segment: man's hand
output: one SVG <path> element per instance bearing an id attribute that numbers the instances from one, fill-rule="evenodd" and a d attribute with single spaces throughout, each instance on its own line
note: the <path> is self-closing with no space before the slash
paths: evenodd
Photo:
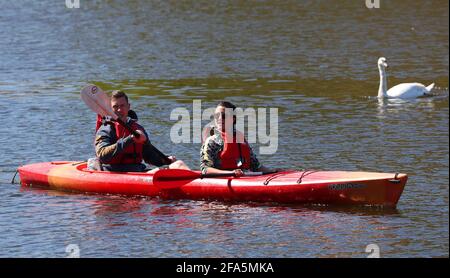
<path id="1" fill-rule="evenodd" d="M 237 177 L 243 176 L 246 174 L 240 169 L 235 169 L 234 171 L 234 175 Z"/>
<path id="2" fill-rule="evenodd" d="M 133 138 L 134 142 L 138 144 L 142 144 L 146 142 L 147 140 L 147 138 L 144 132 L 140 130 L 136 130 L 136 133 L 140 134 L 139 135 L 139 137 L 137 138 L 133 135 L 130 136 Z"/>
<path id="3" fill-rule="evenodd" d="M 175 156 L 168 156 L 168 159 L 172 162 L 170 163 L 174 163 L 176 160 L 177 162 L 177 160 Z"/>

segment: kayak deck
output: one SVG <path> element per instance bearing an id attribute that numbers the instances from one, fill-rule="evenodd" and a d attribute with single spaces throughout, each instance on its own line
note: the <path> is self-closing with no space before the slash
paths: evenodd
<path id="1" fill-rule="evenodd" d="M 39 163 L 22 166 L 18 169 L 22 185 L 43 187 L 58 190 L 107 194 L 132 195 L 159 197 L 165 199 L 182 199 L 236 201 L 272 202 L 283 203 L 308 203 L 342 205 L 370 205 L 390 207 L 395 207 L 402 193 L 407 180 L 407 174 L 339 171 L 287 171 L 258 176 L 209 178 L 185 180 L 174 188 L 167 189 L 161 186 L 153 178 L 153 174 L 147 173 L 123 173 L 87 170 L 85 162 L 61 161 Z"/>

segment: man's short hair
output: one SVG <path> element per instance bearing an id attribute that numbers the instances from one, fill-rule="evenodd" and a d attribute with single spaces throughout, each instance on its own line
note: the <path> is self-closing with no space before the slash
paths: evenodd
<path id="1" fill-rule="evenodd" d="M 112 92 L 111 98 L 116 99 L 120 99 L 118 98 L 124 97 L 126 100 L 128 104 L 128 98 L 125 92 L 124 92 L 120 90 L 115 90 L 113 91 Z"/>
<path id="2" fill-rule="evenodd" d="M 217 105 L 218 107 L 221 106 L 227 108 L 232 108 L 233 110 L 233 112 L 236 108 L 237 107 L 230 102 L 226 101 L 222 101 Z"/>

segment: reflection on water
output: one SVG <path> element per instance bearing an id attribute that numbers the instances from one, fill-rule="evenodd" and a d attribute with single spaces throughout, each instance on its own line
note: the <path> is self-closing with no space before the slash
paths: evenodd
<path id="1" fill-rule="evenodd" d="M 43 221 L 49 223 L 60 221 L 59 228 L 63 230 L 56 239 L 39 236 L 43 242 L 56 244 L 66 234 L 65 242 L 80 244 L 82 256 L 177 256 L 232 256 L 238 250 L 240 256 L 258 256 L 281 257 L 314 256 L 326 257 L 343 256 L 364 257 L 364 247 L 357 244 L 350 244 L 353 240 L 380 241 L 387 243 L 396 241 L 396 234 L 403 229 L 401 223 L 403 218 L 398 210 L 364 207 L 300 206 L 282 206 L 274 204 L 206 202 L 200 201 L 171 201 L 154 199 L 74 194 L 53 194 L 54 191 L 31 189 L 25 189 L 22 198 L 36 200 L 35 196 L 45 196 L 46 207 L 60 212 Z M 41 222 L 46 215 L 44 208 L 36 208 L 20 220 L 33 219 Z M 39 234 L 18 233 L 19 239 Z M 70 232 L 73 228 L 80 225 L 84 228 L 77 233 Z M 134 235 L 139 237 L 138 241 L 133 240 Z M 159 248 L 167 248 L 160 254 Z M 319 254 L 313 250 L 320 248 Z M 115 241 L 123 242 L 119 246 Z M 56 253 L 50 256 L 61 256 Z M 340 250 L 354 250 L 345 252 Z M 26 252 L 21 255 L 26 256 Z"/>
<path id="2" fill-rule="evenodd" d="M 385 114 L 390 112 L 395 113 L 399 113 L 403 110 L 408 111 L 406 110 L 416 109 L 416 107 L 420 107 L 420 109 L 428 109 L 433 110 L 435 105 L 436 98 L 432 96 L 421 97 L 423 98 L 411 99 L 393 99 L 377 98 L 378 103 L 379 107 L 379 116 L 385 116 Z"/>

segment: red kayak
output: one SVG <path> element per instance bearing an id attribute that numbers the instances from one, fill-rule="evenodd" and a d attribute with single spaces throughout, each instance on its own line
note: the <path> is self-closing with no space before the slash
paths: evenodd
<path id="1" fill-rule="evenodd" d="M 221 200 L 226 201 L 244 201 L 290 203 L 300 204 L 305 203 L 343 205 L 369 205 L 389 207 L 395 207 L 402 193 L 407 180 L 407 174 L 339 171 L 288 171 L 255 176 L 233 177 L 202 177 L 200 171 L 174 170 L 170 169 L 160 170 L 153 174 L 132 172 L 124 173 L 88 170 L 85 162 L 62 161 L 58 162 L 48 162 L 25 165 L 18 168 L 22 186 L 51 188 L 57 190 L 95 193 L 159 197 L 165 199 Z"/>

